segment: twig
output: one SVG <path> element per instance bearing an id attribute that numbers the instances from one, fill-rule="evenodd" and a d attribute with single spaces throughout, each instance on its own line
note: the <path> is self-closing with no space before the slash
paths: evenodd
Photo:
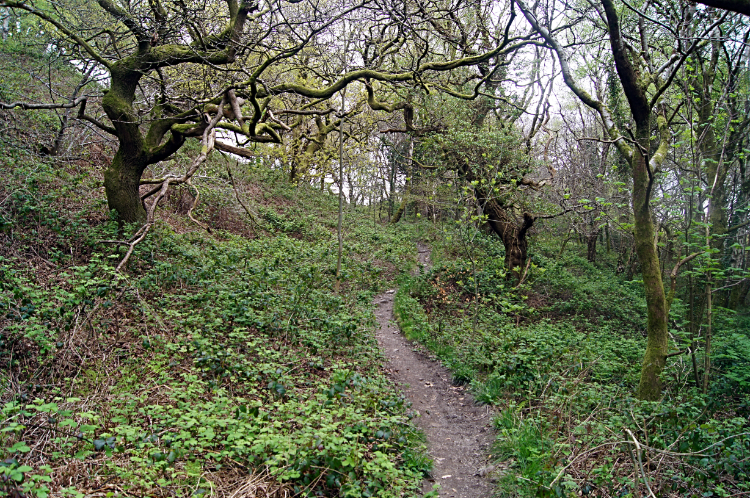
<path id="1" fill-rule="evenodd" d="M 640 469 L 643 479 L 645 485 L 648 491 L 651 498 L 656 498 L 656 497 L 651 489 L 647 476 L 644 469 L 641 457 L 641 446 L 633 434 L 629 429 L 625 428 L 625 432 L 629 435 L 633 442 L 636 448 L 636 453 L 638 465 Z"/>
<path id="2" fill-rule="evenodd" d="M 555 478 L 546 488 L 551 489 L 554 485 L 563 475 L 566 470 L 570 467 L 580 458 L 585 455 L 589 454 L 602 448 L 608 446 L 616 446 L 628 441 L 616 441 L 618 442 L 605 443 L 595 447 L 591 449 L 578 454 L 564 467 L 560 471 Z"/>
<path id="3" fill-rule="evenodd" d="M 724 438 L 696 452 L 681 453 L 664 450 L 641 444 L 641 446 L 651 451 L 666 454 L 672 456 L 678 457 L 695 456 L 706 456 L 705 452 L 709 449 L 722 443 L 730 439 L 737 438 L 741 436 L 746 436 L 750 435 L 750 432 L 742 432 L 744 433 L 735 434 Z"/>
<path id="4" fill-rule="evenodd" d="M 230 181 L 234 191 L 236 198 L 238 202 L 243 208 L 253 222 L 256 226 L 261 227 L 258 221 L 258 214 L 249 208 L 243 201 L 240 196 L 234 180 L 232 172 L 228 162 L 227 161 L 226 167 Z"/>
<path id="5" fill-rule="evenodd" d="M 741 284 L 747 280 L 747 278 L 743 278 L 739 280 L 725 286 L 717 288 L 712 288 L 711 291 L 712 293 L 735 286 Z"/>
<path id="6" fill-rule="evenodd" d="M 672 353 L 667 354 L 664 359 L 668 358 L 681 355 L 687 353 L 691 353 L 693 352 L 691 347 L 687 347 L 689 348 Z"/>
<path id="7" fill-rule="evenodd" d="M 76 434 L 66 431 L 55 428 L 47 425 L 35 424 L 20 424 L 27 428 L 36 428 L 45 430 L 49 430 L 55 432 L 87 442 L 94 445 L 94 441 L 89 439 L 85 437 L 81 434 Z"/>
<path id="8" fill-rule="evenodd" d="M 531 262 L 531 258 L 529 258 L 528 257 L 526 266 L 524 272 L 521 277 L 521 278 L 515 288 L 519 288 L 524 282 L 526 277 L 527 277 L 528 271 L 530 267 Z"/>

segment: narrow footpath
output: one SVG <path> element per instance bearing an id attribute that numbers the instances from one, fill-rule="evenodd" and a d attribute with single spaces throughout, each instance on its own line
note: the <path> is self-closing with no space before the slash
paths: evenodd
<path id="1" fill-rule="evenodd" d="M 492 439 L 490 408 L 477 405 L 466 387 L 452 385 L 451 373 L 438 362 L 431 358 L 421 346 L 406 339 L 393 321 L 393 300 L 395 291 L 391 290 L 375 298 L 378 325 L 377 340 L 388 361 L 387 368 L 392 379 L 403 386 L 404 393 L 411 402 L 413 410 L 420 415 L 416 418 L 418 426 L 426 433 L 428 450 L 434 462 L 431 480 L 425 481 L 422 492 L 431 491 L 434 482 L 440 484 L 439 496 L 446 498 L 490 498 L 493 488 L 490 478 L 494 468 L 488 462 Z M 419 262 L 429 268 L 429 247 L 418 244 Z"/>

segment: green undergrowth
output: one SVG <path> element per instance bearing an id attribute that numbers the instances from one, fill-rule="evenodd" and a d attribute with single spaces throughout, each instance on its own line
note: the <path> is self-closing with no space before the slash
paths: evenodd
<path id="1" fill-rule="evenodd" d="M 396 229 L 374 225 L 368 213 L 347 212 L 340 294 L 334 292 L 337 241 L 330 220 L 334 200 L 309 188 L 288 186 L 272 173 L 237 168 L 235 175 L 246 185 L 263 184 L 253 201 L 262 219 L 252 238 L 219 229 L 211 235 L 193 229 L 180 234 L 161 221 L 136 249 L 124 274 L 113 270 L 125 252 L 101 241 L 119 238 L 118 231 L 99 201 L 89 202 L 82 197 L 101 181 L 84 169 L 42 161 L 17 149 L 4 148 L 0 165 L 5 183 L 0 189 L 3 248 L 0 252 L 0 352 L 3 420 L 0 444 L 4 454 L 0 470 L 0 496 L 81 496 L 93 492 L 142 496 L 228 496 L 247 485 L 252 474 L 267 492 L 285 489 L 297 496 L 414 496 L 431 463 L 424 453 L 424 437 L 411 424 L 407 402 L 384 377 L 374 333 L 373 298 L 396 275 L 414 265 L 413 235 L 407 225 Z M 237 209 L 224 219 L 244 220 Z"/>
<path id="2" fill-rule="evenodd" d="M 15 40 L 12 35 L 6 41 L 0 40 L 0 64 L 3 68 L 3 73 L 0 77 L 0 101 L 5 103 L 16 102 L 39 103 L 52 101 L 53 97 L 69 96 L 77 85 L 84 81 L 83 75 L 64 61 L 55 57 L 48 49 L 51 40 L 37 39 L 19 40 L 19 33 L 15 33 Z M 36 109 L 20 112 L 0 112 L 0 136 L 17 138 L 14 147 L 36 152 L 47 151 L 52 148 L 56 133 L 60 129 L 65 110 Z M 97 94 L 97 83 L 89 81 L 80 89 L 78 94 Z M 65 148 L 59 153 L 66 156 L 68 152 L 76 154 L 80 152 L 80 148 Z M 71 117 L 67 127 L 78 127 Z M 18 22 L 22 24 L 28 24 L 28 18 Z M 49 85 L 41 84 L 49 77 Z M 75 115 L 73 111 L 67 110 L 68 115 Z"/>
<path id="3" fill-rule="evenodd" d="M 628 282 L 612 273 L 605 264 L 591 264 L 572 250 L 560 257 L 548 255 L 542 245 L 532 256 L 529 280 L 520 287 L 507 278 L 502 263 L 502 244 L 480 233 L 472 244 L 481 248 L 472 261 L 454 239 L 436 238 L 432 269 L 415 275 L 402 275 L 393 308 L 405 334 L 427 346 L 453 373 L 453 382 L 470 384 L 477 402 L 496 406 L 497 439 L 493 454 L 498 460 L 498 491 L 501 496 L 646 496 L 646 481 L 656 496 L 729 496 L 750 491 L 750 426 L 748 418 L 747 357 L 748 332 L 741 320 L 719 310 L 715 333 L 717 346 L 711 388 L 706 396 L 697 392 L 692 383 L 692 368 L 688 355 L 672 357 L 664 376 L 666 392 L 662 402 L 650 403 L 634 400 L 645 343 L 645 309 L 640 282 Z M 677 301 L 673 308 L 673 340 L 681 341 L 682 307 Z M 643 446 L 640 464 L 632 443 L 632 436 Z"/>

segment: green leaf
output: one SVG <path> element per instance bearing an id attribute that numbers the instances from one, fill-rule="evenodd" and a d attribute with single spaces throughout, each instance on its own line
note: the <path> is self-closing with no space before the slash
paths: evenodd
<path id="1" fill-rule="evenodd" d="M 31 451 L 31 448 L 24 442 L 17 442 L 17 443 L 13 445 L 10 449 L 11 454 L 12 453 L 18 452 L 25 453 Z"/>

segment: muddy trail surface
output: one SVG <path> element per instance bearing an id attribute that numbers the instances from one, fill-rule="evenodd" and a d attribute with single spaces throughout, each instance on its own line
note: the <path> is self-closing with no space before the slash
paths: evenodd
<path id="1" fill-rule="evenodd" d="M 377 319 L 379 327 L 376 335 L 380 346 L 388 361 L 387 368 L 392 380 L 402 385 L 406 398 L 411 401 L 413 410 L 420 415 L 416 418 L 417 424 L 426 433 L 428 450 L 434 462 L 431 480 L 424 481 L 423 492 L 431 491 L 434 482 L 440 485 L 439 496 L 449 498 L 483 498 L 492 496 L 493 486 L 490 481 L 494 468 L 487 462 L 492 440 L 491 420 L 492 415 L 488 407 L 477 405 L 465 386 L 453 386 L 451 373 L 437 361 L 433 359 L 423 347 L 406 339 L 393 321 L 393 300 L 395 291 L 391 290 L 375 298 Z M 419 262 L 426 267 L 430 267 L 429 248 L 419 243 Z"/>

